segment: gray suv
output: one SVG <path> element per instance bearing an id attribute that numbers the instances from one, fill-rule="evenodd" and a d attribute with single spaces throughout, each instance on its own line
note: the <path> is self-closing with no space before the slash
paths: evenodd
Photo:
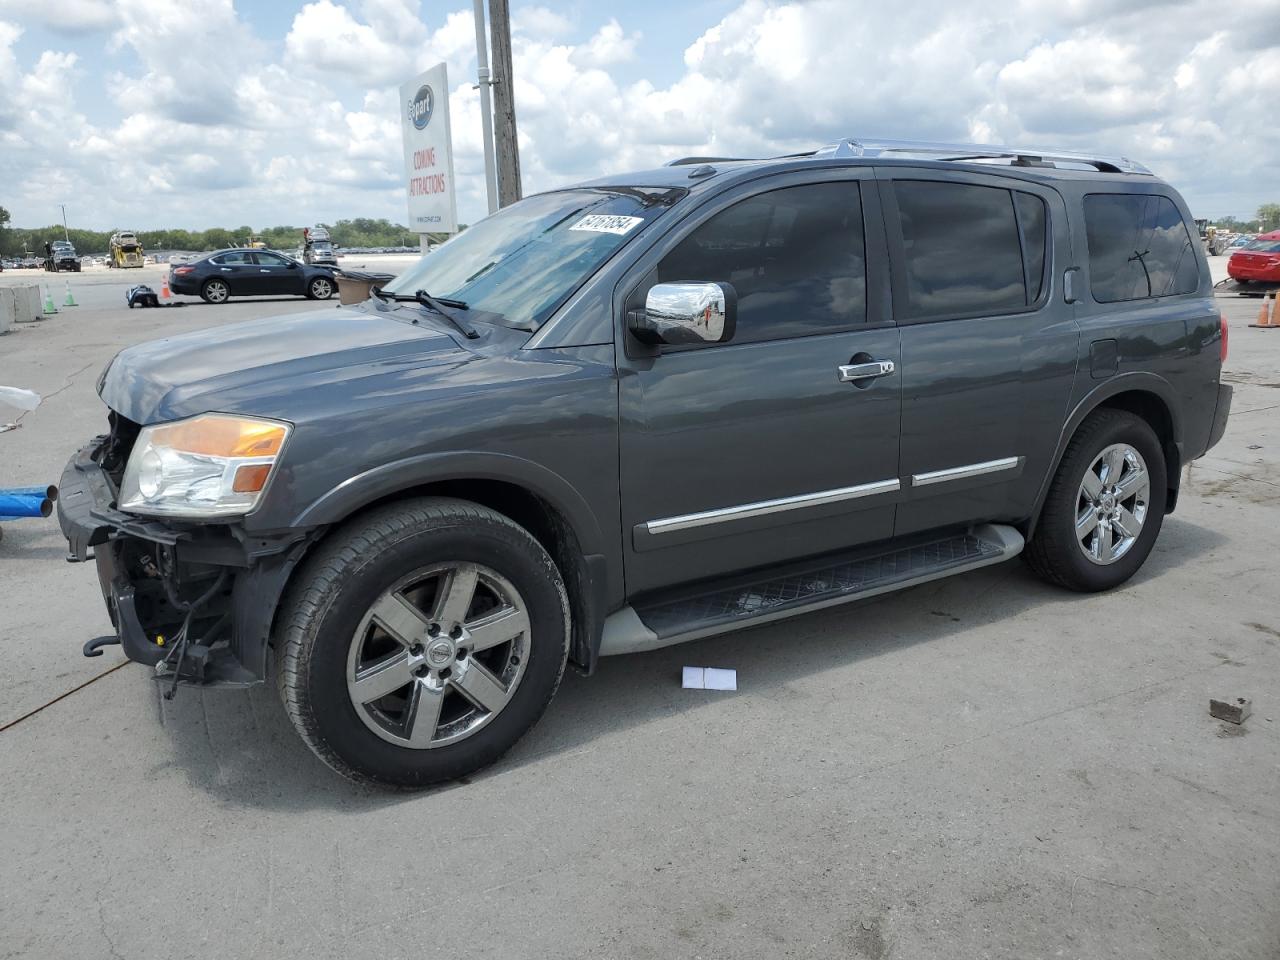
<path id="1" fill-rule="evenodd" d="M 589 674 L 601 656 L 639 652 L 840 604 L 1022 556 L 1045 580 L 1081 592 L 1118 587 L 1142 565 L 1178 495 L 1180 469 L 1222 436 L 1232 393 L 1219 379 L 1228 339 L 1194 224 L 1178 192 L 1132 161 L 982 146 L 845 140 L 804 155 L 756 161 L 701 157 L 532 196 L 475 225 L 359 305 L 217 328 L 129 348 L 100 377 L 110 430 L 76 453 L 63 475 L 59 515 L 74 560 L 94 558 L 115 634 L 85 644 L 88 656 L 115 642 L 166 686 L 275 684 L 298 734 L 333 769 L 354 778 L 413 787 L 460 776 L 496 760 L 535 722 L 552 698 L 567 663 Z"/>

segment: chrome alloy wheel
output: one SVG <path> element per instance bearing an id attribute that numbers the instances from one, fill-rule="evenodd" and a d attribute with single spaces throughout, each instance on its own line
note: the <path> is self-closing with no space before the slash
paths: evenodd
<path id="1" fill-rule="evenodd" d="M 205 288 L 207 299 L 213 303 L 223 303 L 229 298 L 229 289 L 226 283 L 223 281 L 215 279 L 208 282 Z"/>
<path id="2" fill-rule="evenodd" d="M 1134 447 L 1124 443 L 1115 443 L 1103 449 L 1086 472 L 1078 492 L 1076 508 L 1076 539 L 1085 556 L 1095 564 L 1106 565 L 1115 562 L 1128 552 L 1141 534 L 1148 510 L 1150 493 L 1150 476 L 1144 459 Z"/>
<path id="3" fill-rule="evenodd" d="M 529 617 L 525 603 L 513 585 L 494 570 L 472 563 L 443 563 L 424 568 L 399 581 L 381 595 L 364 616 L 350 645 L 346 683 L 353 707 L 367 727 L 387 742 L 414 749 L 429 749 L 455 743 L 477 732 L 497 716 L 510 700 L 523 677 L 529 654 Z"/>
<path id="4" fill-rule="evenodd" d="M 324 278 L 316 278 L 311 283 L 310 287 L 312 296 L 316 299 L 324 300 L 332 297 L 332 285 L 330 281 Z"/>

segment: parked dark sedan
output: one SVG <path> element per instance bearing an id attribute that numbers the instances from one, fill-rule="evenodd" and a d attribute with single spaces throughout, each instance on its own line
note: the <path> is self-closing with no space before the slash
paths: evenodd
<path id="1" fill-rule="evenodd" d="M 277 252 L 257 249 L 229 249 L 217 251 L 185 264 L 170 266 L 169 285 L 174 294 L 200 295 L 208 303 L 224 303 L 232 296 L 294 295 L 323 300 L 332 297 L 336 287 L 332 267 L 316 265 L 306 265 Z"/>

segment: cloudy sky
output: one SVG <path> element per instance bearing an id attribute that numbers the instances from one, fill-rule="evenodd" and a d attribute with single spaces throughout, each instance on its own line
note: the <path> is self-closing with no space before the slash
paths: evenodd
<path id="1" fill-rule="evenodd" d="M 783 0 L 541 0 L 512 2 L 517 106 L 526 193 L 621 169 L 643 169 L 684 154 L 770 155 L 810 148 L 842 135 L 1004 142 L 1091 150 L 1139 158 L 1180 188 L 1198 216 L 1251 216 L 1259 203 L 1280 200 L 1280 0 L 1125 0 L 907 1 Z M 469 0 L 127 0 L 0 0 L 0 200 L 20 226 L 53 223 L 65 201 L 72 224 L 94 228 L 298 224 L 360 216 L 406 221 L 397 84 L 435 62 L 447 62 L 461 221 L 472 222 L 485 212 L 473 26 Z"/>

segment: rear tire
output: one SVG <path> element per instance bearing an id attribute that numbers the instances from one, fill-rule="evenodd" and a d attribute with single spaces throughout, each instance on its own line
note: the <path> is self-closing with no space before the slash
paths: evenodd
<path id="1" fill-rule="evenodd" d="M 502 515 L 473 503 L 445 498 L 423 498 L 392 504 L 360 517 L 334 532 L 295 576 L 280 612 L 274 641 L 277 689 L 296 731 L 321 760 L 348 779 L 412 788 L 461 777 L 496 761 L 538 720 L 557 689 L 567 658 L 570 625 L 567 595 L 560 573 L 544 549 L 528 532 Z"/>
<path id="2" fill-rule="evenodd" d="M 1148 422 L 1124 410 L 1104 409 L 1095 411 L 1081 424 L 1069 444 L 1050 487 L 1037 528 L 1023 555 L 1033 572 L 1046 581 L 1079 592 L 1095 592 L 1111 589 L 1127 581 L 1141 566 L 1152 549 L 1161 528 L 1167 496 L 1166 464 L 1159 440 Z"/>
<path id="3" fill-rule="evenodd" d="M 221 304 L 227 302 L 230 296 L 230 290 L 226 282 L 220 279 L 215 278 L 205 281 L 201 288 L 200 295 L 208 304 Z"/>

